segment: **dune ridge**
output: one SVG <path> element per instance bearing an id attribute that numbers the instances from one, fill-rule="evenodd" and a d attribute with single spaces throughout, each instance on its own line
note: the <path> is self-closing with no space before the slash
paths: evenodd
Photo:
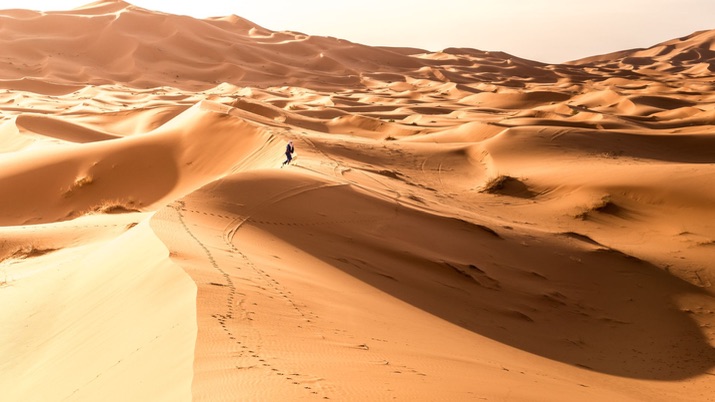
<path id="1" fill-rule="evenodd" d="M 370 47 L 342 39 L 272 31 L 235 15 L 201 20 L 157 12 L 112 0 L 63 11 L 0 10 L 0 230 L 0 344 L 0 384 L 4 399 L 30 401 L 331 400 L 710 401 L 715 387 L 714 211 L 715 151 L 714 31 L 705 31 L 651 46 L 551 66 L 504 53 L 457 47 L 434 51 L 412 48 Z M 286 142 L 293 141 L 298 153 L 293 163 L 281 168 Z"/>

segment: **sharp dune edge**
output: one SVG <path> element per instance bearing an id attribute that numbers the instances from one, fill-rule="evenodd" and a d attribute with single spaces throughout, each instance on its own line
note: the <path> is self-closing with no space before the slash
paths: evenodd
<path id="1" fill-rule="evenodd" d="M 236 16 L 200 20 L 146 10 L 121 1 L 104 1 L 65 12 L 0 11 L 0 288 L 0 388 L 3 401 L 290 401 L 294 400 L 403 401 L 715 401 L 715 262 L 715 31 L 706 31 L 652 46 L 550 66 L 503 53 L 451 47 L 442 51 L 370 47 L 335 38 L 271 31 Z M 299 156 L 282 170 L 284 145 L 292 139 Z"/>

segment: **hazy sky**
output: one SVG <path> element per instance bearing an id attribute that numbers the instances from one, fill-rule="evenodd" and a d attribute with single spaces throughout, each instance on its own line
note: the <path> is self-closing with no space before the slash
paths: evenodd
<path id="1" fill-rule="evenodd" d="M 128 3 L 147 9 L 202 18 L 235 14 L 271 30 L 291 30 L 313 35 L 332 36 L 370 45 L 411 46 L 435 51 L 450 47 L 468 47 L 491 51 L 504 51 L 523 58 L 555 63 L 621 50 L 650 46 L 666 40 L 684 36 L 699 30 L 715 29 L 715 0 L 386 0 L 362 0 L 356 1 L 322 0 L 133 0 Z M 21 8 L 45 11 L 66 10 L 92 3 L 88 0 L 0 0 L 0 9 Z"/>

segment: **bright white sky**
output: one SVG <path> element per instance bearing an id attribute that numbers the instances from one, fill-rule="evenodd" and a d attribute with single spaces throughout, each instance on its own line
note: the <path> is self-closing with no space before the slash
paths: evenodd
<path id="1" fill-rule="evenodd" d="M 370 45 L 417 47 L 435 51 L 450 47 L 467 47 L 491 51 L 503 51 L 520 57 L 544 62 L 555 63 L 627 49 L 648 47 L 663 41 L 688 35 L 698 30 L 715 29 L 715 0 L 393 0 L 185 0 L 129 0 L 131 4 L 147 9 L 202 18 L 235 14 L 271 30 L 290 30 L 312 35 L 332 36 Z M 66 10 L 89 4 L 92 0 L 0 0 L 0 9 L 20 8 L 44 11 Z"/>

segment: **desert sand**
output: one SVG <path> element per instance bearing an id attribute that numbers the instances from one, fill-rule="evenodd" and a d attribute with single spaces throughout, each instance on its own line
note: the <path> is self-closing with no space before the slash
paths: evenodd
<path id="1" fill-rule="evenodd" d="M 449 47 L 439 52 L 408 48 L 381 48 L 296 32 L 274 32 L 236 16 L 200 19 L 145 10 L 121 1 L 106 1 L 63 12 L 0 10 L 0 393 L 2 401 L 711 401 L 715 393 L 715 31 L 700 32 L 657 45 L 551 66 L 499 52 Z M 297 158 L 281 169 L 287 141 L 294 141 Z"/>

